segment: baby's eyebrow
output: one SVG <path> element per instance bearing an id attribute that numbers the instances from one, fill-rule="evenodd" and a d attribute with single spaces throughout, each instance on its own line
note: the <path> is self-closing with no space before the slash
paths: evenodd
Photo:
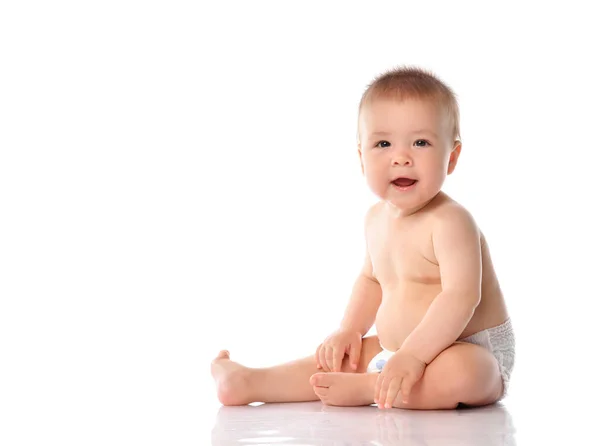
<path id="1" fill-rule="evenodd" d="M 422 134 L 426 133 L 437 138 L 438 135 L 434 132 L 430 130 L 426 129 L 421 129 L 423 130 L 417 130 L 410 133 L 415 134 Z"/>
<path id="2" fill-rule="evenodd" d="M 417 130 L 410 132 L 411 136 L 413 134 L 428 134 L 436 138 L 438 137 L 437 133 L 427 129 L 420 129 L 422 130 Z M 369 134 L 370 137 L 383 136 L 389 136 L 392 134 L 391 133 L 383 131 L 377 131 Z"/>

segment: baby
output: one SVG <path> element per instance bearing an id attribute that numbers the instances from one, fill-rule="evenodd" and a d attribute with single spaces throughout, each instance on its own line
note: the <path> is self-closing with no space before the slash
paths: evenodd
<path id="1" fill-rule="evenodd" d="M 225 405 L 241 405 L 253 402 L 300 402 L 320 399 L 327 405 L 350 406 L 378 404 L 378 408 L 441 409 L 492 404 L 506 395 L 514 361 L 514 334 L 486 241 L 470 213 L 441 190 L 447 175 L 455 170 L 461 151 L 458 105 L 453 91 L 434 75 L 418 68 L 404 67 L 387 72 L 375 79 L 362 96 L 358 115 L 358 153 L 367 185 L 381 199 L 367 211 L 365 221 L 366 252 L 362 269 L 356 280 L 341 325 L 319 345 L 313 356 L 265 369 L 250 369 L 230 360 L 228 351 L 222 351 L 212 363 L 212 374 L 216 382 L 218 399 Z M 364 337 L 375 323 L 377 336 Z"/>

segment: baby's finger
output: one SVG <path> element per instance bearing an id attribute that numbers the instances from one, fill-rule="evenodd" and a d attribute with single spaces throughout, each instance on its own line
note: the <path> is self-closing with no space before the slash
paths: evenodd
<path id="1" fill-rule="evenodd" d="M 327 347 L 325 346 L 323 346 L 320 351 L 320 362 L 322 370 L 327 372 L 328 371 L 329 371 L 327 364 L 326 357 L 326 351 Z"/>
<path id="2" fill-rule="evenodd" d="M 333 348 L 333 371 L 336 372 L 340 372 L 341 370 L 341 366 L 344 356 L 344 350 L 343 350 L 338 347 L 337 348 Z"/>
<path id="3" fill-rule="evenodd" d="M 358 367 L 358 364 L 360 359 L 360 355 L 362 343 L 360 337 L 359 337 L 358 341 L 351 344 L 349 356 L 351 366 L 355 371 Z"/>
<path id="4" fill-rule="evenodd" d="M 385 408 L 391 408 L 396 398 L 401 387 L 400 382 L 403 380 L 400 378 L 394 378 L 390 383 L 386 397 L 385 402 Z"/>
<path id="5" fill-rule="evenodd" d="M 381 387 L 378 398 L 378 407 L 383 408 L 386 401 L 386 398 L 390 382 L 390 380 L 388 377 L 384 376 L 382 382 Z"/>
<path id="6" fill-rule="evenodd" d="M 374 403 L 377 404 L 379 400 L 380 391 L 383 378 L 381 372 L 378 377 L 375 385 L 374 394 Z"/>
<path id="7" fill-rule="evenodd" d="M 315 353 L 316 366 L 319 370 L 321 368 L 320 361 L 320 353 L 321 345 L 318 346 Z"/>
<path id="8" fill-rule="evenodd" d="M 329 346 L 328 345 L 326 352 L 326 358 L 327 364 L 329 371 L 333 371 L 333 348 Z"/>

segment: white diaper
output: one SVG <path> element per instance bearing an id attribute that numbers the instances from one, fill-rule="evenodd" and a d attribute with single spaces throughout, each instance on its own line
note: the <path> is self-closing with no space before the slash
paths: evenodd
<path id="1" fill-rule="evenodd" d="M 493 354 L 497 361 L 501 374 L 504 387 L 502 398 L 507 394 L 511 374 L 514 366 L 515 350 L 515 338 L 510 318 L 502 324 L 498 326 L 483 330 L 458 341 L 479 345 L 485 348 Z M 386 363 L 395 352 L 384 349 L 372 359 L 367 368 L 367 373 L 377 373 L 381 372 Z"/>
<path id="2" fill-rule="evenodd" d="M 372 359 L 367 368 L 367 373 L 380 373 L 385 365 L 389 359 L 395 352 L 384 349 Z"/>
<path id="3" fill-rule="evenodd" d="M 514 367 L 515 355 L 515 337 L 510 318 L 502 324 L 476 333 L 468 337 L 458 340 L 461 342 L 466 342 L 482 346 L 492 353 L 497 360 L 501 374 L 504 387 L 503 393 L 501 398 L 505 397 L 508 391 L 511 373 Z"/>

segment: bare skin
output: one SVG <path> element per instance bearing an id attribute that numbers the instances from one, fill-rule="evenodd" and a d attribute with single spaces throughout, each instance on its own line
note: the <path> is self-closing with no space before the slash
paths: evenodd
<path id="1" fill-rule="evenodd" d="M 423 319 L 434 300 L 442 291 L 440 271 L 431 239 L 432 227 L 436 214 L 441 214 L 448 208 L 459 208 L 461 207 L 442 192 L 422 210 L 400 221 L 391 217 L 385 203 L 375 204 L 367 218 L 366 236 L 372 270 L 367 272 L 372 274 L 381 285 L 383 297 L 376 318 L 376 324 L 381 344 L 389 350 L 395 351 L 402 345 L 408 336 Z M 481 248 L 481 300 L 459 338 L 464 338 L 482 330 L 500 325 L 509 317 L 500 287 L 493 266 L 488 246 L 484 236 L 480 233 L 479 240 Z"/>
<path id="2" fill-rule="evenodd" d="M 444 121 L 428 103 L 410 102 L 398 104 L 384 101 L 378 109 L 375 105 L 360 127 L 366 142 L 358 149 L 363 169 L 371 189 L 383 199 L 370 209 L 365 220 L 366 252 L 364 266 L 356 282 L 340 328 L 365 335 L 374 323 L 379 336 L 363 338 L 358 368 L 352 369 L 348 355 L 343 356 L 340 368 L 330 353 L 323 353 L 265 369 L 250 369 L 230 360 L 228 352 L 222 351 L 212 363 L 212 374 L 216 383 L 219 400 L 226 405 L 241 405 L 253 402 L 285 402 L 322 400 L 324 404 L 343 406 L 373 404 L 378 374 L 366 373 L 368 364 L 383 349 L 410 353 L 427 365 L 423 373 L 412 389 L 410 400 L 405 404 L 399 395 L 393 402 L 393 407 L 413 409 L 450 409 L 462 404 L 473 406 L 492 404 L 501 397 L 503 386 L 497 362 L 492 353 L 482 347 L 459 341 L 477 332 L 500 325 L 509 318 L 485 238 L 465 209 L 440 190 L 444 174 L 453 172 L 461 145 L 441 144 L 431 137 L 432 144 L 426 146 L 421 139 L 413 146 L 405 142 L 417 139 L 412 129 L 430 128 L 438 134 L 444 132 Z M 400 176 L 419 179 L 414 188 L 399 188 L 389 182 Z M 386 135 L 386 145 L 369 138 L 370 130 Z M 342 359 L 339 349 L 334 355 Z"/>
<path id="3" fill-rule="evenodd" d="M 228 351 L 221 351 L 212 363 L 212 373 L 217 385 L 217 396 L 223 405 L 244 405 L 254 402 L 264 402 L 269 403 L 315 401 L 319 399 L 325 404 L 336 406 L 361 406 L 374 404 L 373 393 L 378 374 L 365 372 L 368 362 L 381 350 L 376 335 L 363 339 L 363 352 L 357 372 L 350 370 L 349 361 L 345 358 L 342 366 L 343 372 L 316 372 L 316 363 L 313 356 L 273 367 L 262 369 L 252 369 L 230 360 Z M 406 405 L 398 397 L 392 406 L 407 409 L 453 409 L 461 403 L 473 406 L 491 404 L 498 399 L 502 388 L 485 378 L 498 372 L 494 358 L 484 354 L 485 350 L 478 346 L 459 342 L 444 351 L 426 370 L 425 375 L 414 388 L 410 402 Z M 469 371 L 476 368 L 483 380 L 472 380 Z M 482 393 L 479 385 L 480 381 L 488 381 L 488 388 Z"/>
<path id="4" fill-rule="evenodd" d="M 341 370 L 348 373 L 331 374 L 319 373 L 314 356 L 269 368 L 259 369 L 248 368 L 231 360 L 228 351 L 221 351 L 212 363 L 211 371 L 217 386 L 217 396 L 223 405 L 242 405 L 254 402 L 291 402 L 314 401 L 320 398 L 329 401 L 331 405 L 364 405 L 373 403 L 374 381 L 370 387 L 370 403 L 366 391 L 358 393 L 354 391 L 359 388 L 364 391 L 369 385 L 369 381 L 364 380 L 368 363 L 381 349 L 376 336 L 363 338 L 363 346 L 358 368 L 355 373 L 350 367 L 348 358 L 344 358 Z M 347 398 L 337 398 L 342 396 L 343 388 L 353 387 Z M 337 384 L 330 380 L 323 381 L 322 374 L 337 379 Z M 354 382 L 344 381 L 345 377 L 362 379 Z M 323 396 L 318 396 L 317 391 Z M 371 374 L 373 379 L 376 375 Z"/>

